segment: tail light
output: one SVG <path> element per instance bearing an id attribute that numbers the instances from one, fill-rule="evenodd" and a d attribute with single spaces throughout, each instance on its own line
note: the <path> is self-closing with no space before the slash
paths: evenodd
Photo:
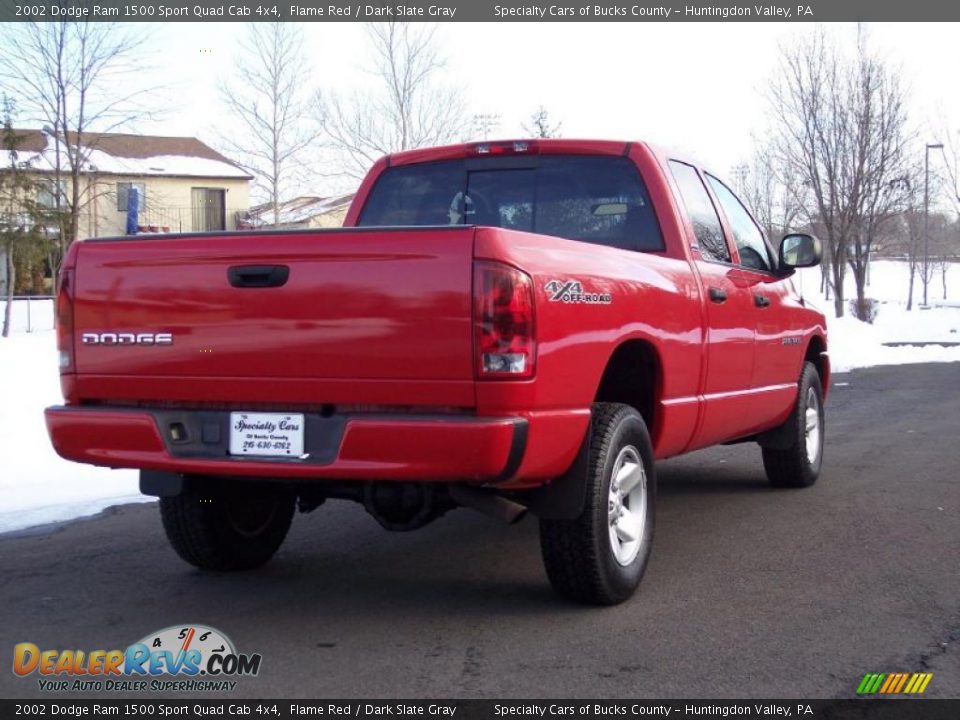
<path id="1" fill-rule="evenodd" d="M 478 155 L 504 155 L 535 154 L 539 152 L 539 143 L 534 140 L 517 140 L 513 141 L 481 142 L 473 145 L 473 152 Z"/>
<path id="2" fill-rule="evenodd" d="M 534 302 L 533 284 L 530 277 L 518 269 L 497 262 L 477 261 L 474 268 L 474 321 L 477 376 L 481 379 L 519 379 L 533 377 L 535 370 L 536 354 Z"/>
<path id="3" fill-rule="evenodd" d="M 62 374 L 75 372 L 74 353 L 74 268 L 63 267 L 58 277 L 56 300 L 56 322 L 57 346 L 59 353 L 59 367 Z"/>

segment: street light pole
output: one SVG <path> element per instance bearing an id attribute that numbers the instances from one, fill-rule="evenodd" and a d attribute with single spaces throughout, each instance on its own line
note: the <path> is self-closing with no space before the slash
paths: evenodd
<path id="1" fill-rule="evenodd" d="M 928 301 L 928 283 L 929 275 L 928 271 L 929 257 L 929 149 L 938 149 L 943 150 L 944 147 L 942 143 L 936 143 L 925 145 L 925 172 L 924 195 L 924 251 L 923 274 L 922 280 L 923 284 L 923 305 L 927 307 Z"/>

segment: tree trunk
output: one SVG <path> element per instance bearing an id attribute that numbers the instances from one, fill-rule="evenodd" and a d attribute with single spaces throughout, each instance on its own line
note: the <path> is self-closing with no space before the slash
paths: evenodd
<path id="1" fill-rule="evenodd" d="M 947 278 L 948 264 L 945 258 L 941 268 L 941 275 L 943 291 L 943 300 L 947 300 Z"/>
<path id="2" fill-rule="evenodd" d="M 909 275 L 908 292 L 907 311 L 912 311 L 912 301 L 914 289 L 915 268 L 914 264 L 910 263 L 909 266 Z"/>
<path id="3" fill-rule="evenodd" d="M 853 267 L 853 272 L 856 290 L 856 318 L 864 322 L 870 322 L 866 296 L 865 297 L 866 277 L 868 269 L 868 264 Z"/>
<path id="4" fill-rule="evenodd" d="M 2 332 L 2 337 L 6 338 L 9 336 L 11 329 L 12 307 L 15 281 L 15 267 L 13 263 L 13 250 L 12 245 L 7 248 L 6 258 L 7 284 L 6 299 Z"/>
<path id="5" fill-rule="evenodd" d="M 834 292 L 834 300 L 835 316 L 839 318 L 844 316 L 843 270 L 841 263 L 833 262 L 832 269 Z"/>

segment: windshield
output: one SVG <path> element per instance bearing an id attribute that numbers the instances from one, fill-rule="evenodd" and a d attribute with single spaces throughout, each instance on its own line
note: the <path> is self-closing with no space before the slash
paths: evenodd
<path id="1" fill-rule="evenodd" d="M 646 187 L 633 163 L 625 157 L 553 155 L 528 158 L 484 158 L 480 160 L 456 160 L 389 168 L 378 179 L 365 204 L 358 226 L 484 225 L 532 232 L 637 251 L 659 251 L 664 249 L 662 237 Z"/>

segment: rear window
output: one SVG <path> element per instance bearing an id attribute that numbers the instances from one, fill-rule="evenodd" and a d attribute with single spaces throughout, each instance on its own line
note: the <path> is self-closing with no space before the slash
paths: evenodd
<path id="1" fill-rule="evenodd" d="M 358 224 L 364 226 L 484 225 L 534 232 L 618 248 L 642 251 L 664 250 L 663 240 L 646 187 L 632 162 L 624 157 L 554 155 L 530 158 L 530 166 L 524 166 L 519 158 L 447 161 L 390 168 L 381 175 L 367 199 Z"/>

